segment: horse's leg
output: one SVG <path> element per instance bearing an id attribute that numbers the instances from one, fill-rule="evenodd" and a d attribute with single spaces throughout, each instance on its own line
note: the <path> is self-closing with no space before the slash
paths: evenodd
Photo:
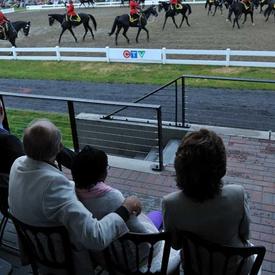
<path id="1" fill-rule="evenodd" d="M 178 27 L 177 23 L 176 25 L 175 17 L 173 16 L 171 17 L 173 22 L 176 27 L 177 29 Z"/>
<path id="2" fill-rule="evenodd" d="M 163 31 L 166 24 L 167 18 L 169 17 L 165 16 L 164 24 L 163 25 L 162 29 Z"/>
<path id="3" fill-rule="evenodd" d="M 188 16 L 185 15 L 186 22 L 189 27 L 190 27 L 189 20 L 188 21 Z"/>
<path id="4" fill-rule="evenodd" d="M 58 42 L 60 45 L 61 39 L 61 38 L 66 29 L 63 28 L 61 33 L 60 34 Z"/>
<path id="5" fill-rule="evenodd" d="M 77 41 L 77 39 L 72 29 L 73 28 L 68 28 L 68 29 L 74 38 L 75 40 L 76 43 Z"/>
<path id="6" fill-rule="evenodd" d="M 247 14 L 245 13 L 244 19 L 242 23 L 243 24 L 246 22 L 247 18 Z"/>
<path id="7" fill-rule="evenodd" d="M 253 12 L 250 13 L 251 20 L 253 27 L 255 25 L 254 22 L 253 16 Z"/>
<path id="8" fill-rule="evenodd" d="M 138 41 L 139 35 L 141 31 L 141 27 L 139 27 L 138 30 L 136 37 L 136 43 L 138 43 Z M 148 33 L 147 35 L 147 41 L 148 39 Z"/>
<path id="9" fill-rule="evenodd" d="M 182 18 L 181 22 L 179 26 L 181 28 L 182 25 L 184 20 L 185 16 L 186 15 L 182 14 Z"/>
<path id="10" fill-rule="evenodd" d="M 124 27 L 124 29 L 122 35 L 126 38 L 128 45 L 130 42 L 130 41 L 126 33 L 127 33 L 127 32 L 129 28 L 129 26 L 128 26 Z"/>
<path id="11" fill-rule="evenodd" d="M 214 16 L 216 12 L 217 8 L 216 4 L 215 7 L 213 14 L 211 15 Z"/>
<path id="12" fill-rule="evenodd" d="M 207 14 L 208 16 L 211 11 L 211 6 L 213 5 L 209 4 L 208 10 L 208 14 Z"/>
<path id="13" fill-rule="evenodd" d="M 91 33 L 93 39 L 94 39 L 94 35 L 92 29 L 89 25 L 88 23 L 88 26 L 87 26 Z"/>
<path id="14" fill-rule="evenodd" d="M 87 34 L 88 30 L 87 26 L 83 24 L 84 26 L 85 32 L 83 36 L 83 41 L 84 41 Z"/>
<path id="15" fill-rule="evenodd" d="M 117 46 L 117 39 L 120 31 L 122 27 L 123 26 L 119 25 L 117 26 L 117 30 L 115 34 L 115 43 Z M 128 41 L 128 43 L 129 43 L 129 42 Z"/>

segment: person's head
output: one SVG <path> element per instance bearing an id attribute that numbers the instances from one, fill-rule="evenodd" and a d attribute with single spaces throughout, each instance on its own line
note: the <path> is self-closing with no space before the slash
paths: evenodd
<path id="1" fill-rule="evenodd" d="M 73 4 L 73 1 L 71 0 L 69 0 L 69 4 Z"/>
<path id="2" fill-rule="evenodd" d="M 97 184 L 97 183 L 105 180 L 107 175 L 108 162 L 108 158 L 105 152 L 92 147 L 87 144 L 75 157 L 72 166 L 71 170 L 73 179 L 77 188 L 82 189 L 86 189 Z"/>
<path id="3" fill-rule="evenodd" d="M 176 172 L 176 179 L 178 188 L 184 192 L 186 196 L 197 201 L 204 201 L 212 198 L 219 193 L 222 187 L 222 178 L 226 172 L 226 151 L 222 139 L 215 133 L 206 129 L 201 129 L 201 130 L 187 134 L 183 139 L 176 153 L 174 165 Z"/>
<path id="4" fill-rule="evenodd" d="M 46 119 L 41 119 L 31 122 L 30 125 L 24 130 L 23 143 L 25 152 L 27 156 L 35 160 L 42 161 L 53 162 L 58 154 L 62 147 L 61 140 L 61 134 L 59 130 L 53 123 Z"/>

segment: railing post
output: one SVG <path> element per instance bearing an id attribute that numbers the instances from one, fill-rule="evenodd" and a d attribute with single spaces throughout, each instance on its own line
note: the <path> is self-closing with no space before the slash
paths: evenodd
<path id="1" fill-rule="evenodd" d="M 166 64 L 166 49 L 164 46 L 162 49 L 162 64 Z"/>
<path id="2" fill-rule="evenodd" d="M 229 67 L 230 65 L 230 51 L 231 51 L 228 47 L 226 50 L 226 67 Z"/>
<path id="3" fill-rule="evenodd" d="M 56 48 L 56 53 L 57 61 L 60 61 L 61 59 L 60 51 L 60 47 L 58 46 L 54 47 Z"/>
<path id="4" fill-rule="evenodd" d="M 106 57 L 107 63 L 110 63 L 109 51 L 109 47 L 107 46 L 105 47 L 106 51 Z"/>
<path id="5" fill-rule="evenodd" d="M 72 138 L 73 140 L 74 150 L 77 154 L 79 151 L 79 144 L 77 132 L 75 117 L 74 106 L 72 101 L 67 101 L 68 110 L 69 114 L 70 123 L 71 127 Z"/>
<path id="6" fill-rule="evenodd" d="M 162 171 L 163 169 L 163 145 L 162 128 L 162 118 L 161 105 L 160 107 L 155 110 L 157 110 L 157 114 L 158 130 L 158 141 L 159 159 L 159 167 L 155 167 L 157 168 L 154 170 Z"/>
<path id="7" fill-rule="evenodd" d="M 15 48 L 13 45 L 12 50 L 13 56 L 13 60 L 16 60 L 17 58 L 16 46 Z"/>
<path id="8" fill-rule="evenodd" d="M 185 101 L 185 77 L 183 76 L 181 77 L 182 83 L 182 127 L 185 127 L 185 106 L 186 102 Z"/>
<path id="9" fill-rule="evenodd" d="M 175 126 L 178 126 L 178 88 L 177 79 L 175 82 Z"/>

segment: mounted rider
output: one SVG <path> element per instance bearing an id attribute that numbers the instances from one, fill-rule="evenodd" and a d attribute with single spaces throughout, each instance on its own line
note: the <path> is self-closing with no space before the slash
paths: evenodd
<path id="1" fill-rule="evenodd" d="M 251 5 L 251 0 L 244 0 L 240 1 L 242 2 L 246 10 L 250 9 Z"/>
<path id="2" fill-rule="evenodd" d="M 173 10 L 177 10 L 182 9 L 182 7 L 181 0 L 169 0 L 170 2 L 170 9 Z"/>
<path id="3" fill-rule="evenodd" d="M 67 7 L 67 21 L 76 22 L 80 22 L 81 20 L 81 19 L 77 13 L 75 11 L 74 5 L 72 0 L 69 0 L 69 5 Z"/>
<path id="4" fill-rule="evenodd" d="M 132 24 L 133 23 L 136 21 L 138 21 L 137 27 L 138 26 L 142 25 L 141 24 L 141 19 L 140 6 L 138 2 L 136 1 L 138 0 L 130 0 L 129 4 L 130 10 L 130 16 L 129 20 Z"/>
<path id="5" fill-rule="evenodd" d="M 3 39 L 5 40 L 7 39 L 7 35 L 6 34 L 9 27 L 9 22 L 10 22 L 1 10 L 0 13 L 0 34 L 3 33 Z"/>

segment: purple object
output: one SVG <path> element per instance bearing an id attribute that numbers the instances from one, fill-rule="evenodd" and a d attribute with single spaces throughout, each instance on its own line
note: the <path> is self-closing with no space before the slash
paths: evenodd
<path id="1" fill-rule="evenodd" d="M 153 211 L 152 211 L 147 214 L 148 218 L 151 220 L 158 230 L 161 230 L 163 227 L 163 223 L 162 212 L 160 211 L 155 211 L 157 210 Z"/>

